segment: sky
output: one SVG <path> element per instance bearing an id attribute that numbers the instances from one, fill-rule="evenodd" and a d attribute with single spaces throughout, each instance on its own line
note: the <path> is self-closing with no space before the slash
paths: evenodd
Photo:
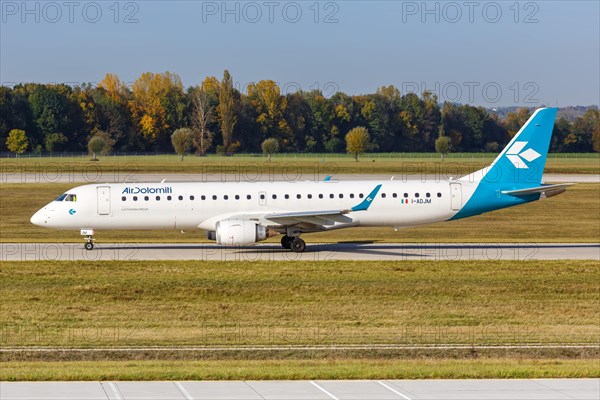
<path id="1" fill-rule="evenodd" d="M 124 82 L 131 83 L 144 72 L 173 72 L 178 74 L 186 87 L 199 84 L 206 76 L 222 77 L 224 68 L 229 70 L 238 89 L 243 90 L 250 83 L 269 78 L 279 83 L 284 93 L 299 90 L 321 89 L 326 96 L 341 91 L 350 94 L 372 93 L 382 85 L 395 85 L 402 93 L 432 91 L 441 100 L 489 107 L 514 106 L 559 106 L 600 104 L 600 1 L 338 1 L 74 1 L 1 1 L 0 5 L 0 81 L 4 86 L 24 82 L 98 83 L 107 72 L 116 73 Z"/>

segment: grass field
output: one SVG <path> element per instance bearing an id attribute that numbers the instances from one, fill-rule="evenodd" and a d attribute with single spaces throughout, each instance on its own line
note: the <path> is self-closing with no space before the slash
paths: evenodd
<path id="1" fill-rule="evenodd" d="M 297 379 L 461 379 L 506 378 L 523 379 L 546 378 L 587 378 L 600 376 L 600 367 L 597 359 L 574 360 L 555 359 L 541 360 L 521 359 L 517 360 L 497 359 L 454 360 L 450 359 L 423 360 L 330 359 L 326 360 L 280 360 L 266 361 L 248 360 L 226 361 L 184 361 L 76 362 L 19 362 L 1 363 L 0 380 L 4 381 L 45 380 L 66 380 L 77 381 L 100 380 L 218 380 Z"/>
<path id="2" fill-rule="evenodd" d="M 185 158 L 184 162 L 180 162 L 177 155 L 129 156 L 111 156 L 103 157 L 97 162 L 91 162 L 88 156 L 81 157 L 7 158 L 0 159 L 0 169 L 2 173 L 10 174 L 33 173 L 53 179 L 57 176 L 84 172 L 90 176 L 94 176 L 101 172 L 114 172 L 130 180 L 134 178 L 136 173 L 173 173 L 234 174 L 268 176 L 268 174 L 283 174 L 294 177 L 300 174 L 306 179 L 316 176 L 321 180 L 324 176 L 343 173 L 380 174 L 413 174 L 417 173 L 440 174 L 447 176 L 460 176 L 484 167 L 495 158 L 496 154 L 470 153 L 449 154 L 443 163 L 437 154 L 408 153 L 410 154 L 365 154 L 358 163 L 349 155 L 316 154 L 274 155 L 271 163 L 266 162 L 266 158 L 261 155 L 238 155 L 231 157 L 218 156 L 200 157 L 190 156 Z M 550 154 L 544 171 L 548 173 L 573 173 L 596 174 L 600 173 L 600 154 Z"/>
<path id="3" fill-rule="evenodd" d="M 597 261 L 496 261 L 378 262 L 330 261 L 317 264 L 309 262 L 255 262 L 251 263 L 178 261 L 76 262 L 39 261 L 35 262 L 3 262 L 0 273 L 4 346 L 90 346 L 273 345 L 382 344 L 460 343 L 464 344 L 525 343 L 596 343 L 600 332 L 598 309 L 600 302 L 600 269 Z"/>
<path id="4" fill-rule="evenodd" d="M 549 199 L 457 221 L 445 222 L 412 228 L 402 229 L 397 232 L 390 228 L 354 228 L 314 234 L 308 234 L 302 237 L 308 242 L 372 241 L 379 242 L 520 242 L 528 243 L 545 242 L 599 242 L 600 235 L 600 184 L 577 184 L 558 196 Z M 0 186 L 0 242 L 83 242 L 78 231 L 50 230 L 33 225 L 28 221 L 35 211 L 75 184 L 4 184 Z M 198 242 L 206 241 L 204 233 L 200 231 L 188 231 L 184 236 L 178 231 L 97 231 L 97 239 L 101 242 Z M 274 237 L 269 241 L 277 242 L 280 237 Z"/>
<path id="5" fill-rule="evenodd" d="M 240 346 L 363 344 L 458 344 L 475 345 L 572 343 L 597 344 L 600 331 L 598 308 L 600 301 L 600 269 L 595 261 L 356 262 L 288 263 L 156 262 L 4 262 L 0 269 L 2 345 L 5 349 L 17 346 L 39 346 L 107 349 L 132 346 L 233 346 L 227 356 L 189 354 L 181 359 L 161 359 L 150 351 L 118 361 L 109 357 L 93 360 L 83 353 L 70 359 L 68 352 L 53 358 L 33 354 L 30 358 L 2 353 L 0 380 L 41 379 L 278 379 L 344 378 L 575 377 L 600 376 L 598 352 L 574 357 L 562 349 L 545 358 L 530 349 L 513 356 L 504 351 L 487 355 L 470 352 L 465 356 L 399 355 L 392 351 L 333 352 L 321 357 L 316 351 L 282 352 L 255 357 L 234 349 Z"/>

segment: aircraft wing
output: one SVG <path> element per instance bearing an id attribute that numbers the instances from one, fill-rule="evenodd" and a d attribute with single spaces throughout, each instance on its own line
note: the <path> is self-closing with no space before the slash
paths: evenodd
<path id="1" fill-rule="evenodd" d="M 289 226 L 303 224 L 314 226 L 325 226 L 339 224 L 351 224 L 353 220 L 345 215 L 355 211 L 367 211 L 382 185 L 378 184 L 373 190 L 363 201 L 350 209 L 328 210 L 305 211 L 293 212 L 277 212 L 263 215 L 263 219 L 279 225 Z"/>
<path id="2" fill-rule="evenodd" d="M 266 227 L 270 227 L 277 230 L 283 227 L 295 226 L 305 232 L 311 232 L 336 229 L 353 226 L 357 224 L 356 220 L 352 219 L 347 215 L 350 213 L 369 210 L 368 209 L 378 193 L 382 185 L 378 184 L 360 203 L 348 209 L 309 210 L 305 211 L 260 212 L 236 213 L 228 213 L 215 216 L 204 222 L 197 227 L 208 226 L 212 226 L 222 220 L 242 220 L 253 221 Z"/>
<path id="3" fill-rule="evenodd" d="M 280 225 L 295 225 L 301 223 L 306 223 L 316 225 L 332 225 L 336 223 L 349 223 L 353 220 L 344 215 L 356 211 L 364 211 L 368 210 L 375 197 L 381 188 L 381 184 L 378 184 L 362 202 L 351 208 L 343 210 L 329 210 L 307 211 L 300 211 L 273 213 L 264 215 L 264 219 Z"/>

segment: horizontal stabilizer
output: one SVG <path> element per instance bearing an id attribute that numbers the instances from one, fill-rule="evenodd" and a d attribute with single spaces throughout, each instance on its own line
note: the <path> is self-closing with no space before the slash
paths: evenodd
<path id="1" fill-rule="evenodd" d="M 513 196 L 524 196 L 538 193 L 543 194 L 547 197 L 550 197 L 561 193 L 565 191 L 568 186 L 574 185 L 574 183 L 564 183 L 562 184 L 554 184 L 544 185 L 537 187 L 515 190 L 504 190 L 500 193 Z"/>

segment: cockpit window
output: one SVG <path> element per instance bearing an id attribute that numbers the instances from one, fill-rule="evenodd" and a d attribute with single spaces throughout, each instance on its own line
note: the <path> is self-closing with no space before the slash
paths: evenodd
<path id="1" fill-rule="evenodd" d="M 75 202 L 77 201 L 77 197 L 76 194 L 71 194 L 65 193 L 58 197 L 55 201 L 68 201 Z"/>

